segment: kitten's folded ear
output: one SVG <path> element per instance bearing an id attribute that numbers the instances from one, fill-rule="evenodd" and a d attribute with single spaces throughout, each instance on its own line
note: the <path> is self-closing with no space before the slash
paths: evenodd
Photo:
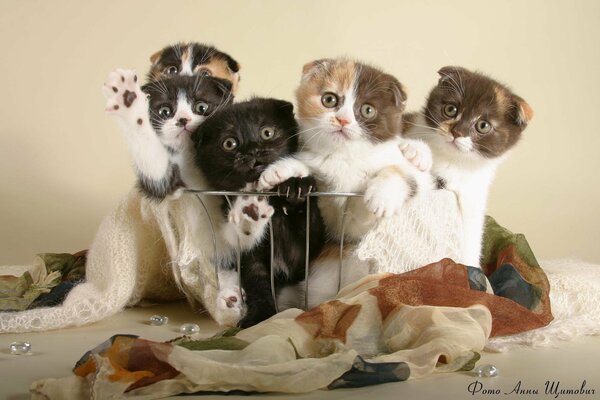
<path id="1" fill-rule="evenodd" d="M 513 108 L 514 112 L 513 114 L 513 118 L 517 125 L 522 126 L 526 126 L 531 120 L 533 118 L 534 112 L 533 110 L 526 101 L 517 95 L 513 95 Z"/>
<path id="2" fill-rule="evenodd" d="M 404 106 L 406 102 L 407 98 L 407 92 L 404 86 L 394 77 L 390 75 L 391 79 L 391 87 L 394 97 L 396 107 Z"/>
<path id="3" fill-rule="evenodd" d="M 290 114 L 293 116 L 294 112 L 294 108 L 293 104 L 287 101 L 283 100 L 275 99 L 271 100 L 275 109 L 282 112 Z"/>
<path id="4" fill-rule="evenodd" d="M 228 54 L 227 53 L 223 53 L 223 55 L 227 64 L 228 68 L 234 73 L 238 73 L 240 71 L 241 67 L 239 63 Z"/>
<path id="5" fill-rule="evenodd" d="M 469 73 L 470 71 L 462 67 L 456 66 L 446 66 L 437 71 L 440 76 L 438 83 L 438 85 L 450 79 L 454 80 L 459 82 L 461 72 L 462 73 Z"/>
<path id="6" fill-rule="evenodd" d="M 163 53 L 164 49 L 162 49 L 154 53 L 150 56 L 150 61 L 153 65 L 157 63 L 160 59 Z"/>
<path id="7" fill-rule="evenodd" d="M 330 59 L 318 59 L 320 60 L 315 60 L 308 63 L 303 66 L 302 71 L 302 80 L 308 80 L 318 72 L 322 69 L 326 68 L 332 60 Z"/>

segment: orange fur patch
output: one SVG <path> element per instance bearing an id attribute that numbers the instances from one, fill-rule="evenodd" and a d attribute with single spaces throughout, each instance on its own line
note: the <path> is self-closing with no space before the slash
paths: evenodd
<path id="1" fill-rule="evenodd" d="M 355 61 L 347 59 L 342 58 L 334 59 L 320 60 L 306 64 L 303 68 L 303 79 L 296 92 L 298 108 L 298 117 L 303 118 L 312 118 L 317 117 L 327 110 L 321 103 L 321 96 L 326 92 L 331 92 L 342 95 L 352 89 L 356 76 L 357 70 Z"/>
<path id="2" fill-rule="evenodd" d="M 377 174 L 378 177 L 387 177 L 398 176 L 402 177 L 404 176 L 404 172 L 397 166 L 393 165 L 391 166 L 385 167 L 380 170 Z"/>
<path id="3" fill-rule="evenodd" d="M 239 82 L 239 74 L 232 72 L 228 65 L 226 60 L 221 58 L 216 57 L 212 57 L 208 63 L 202 64 L 197 65 L 193 72 L 196 73 L 202 69 L 206 69 L 210 72 L 212 76 L 230 81 L 232 84 L 232 92 L 235 96 L 237 93 Z"/>

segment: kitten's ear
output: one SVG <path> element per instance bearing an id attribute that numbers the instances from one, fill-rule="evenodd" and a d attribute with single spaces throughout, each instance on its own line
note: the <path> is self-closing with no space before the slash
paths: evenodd
<path id="1" fill-rule="evenodd" d="M 238 73 L 240 71 L 241 67 L 239 63 L 234 59 L 230 56 L 228 54 L 224 53 L 225 58 L 229 69 L 234 73 Z"/>
<path id="2" fill-rule="evenodd" d="M 233 94 L 232 89 L 233 85 L 232 82 L 226 79 L 216 78 L 217 77 L 212 77 L 215 83 L 215 85 L 218 90 L 223 97 L 226 97 L 230 99 L 228 102 L 232 102 L 233 100 Z"/>
<path id="3" fill-rule="evenodd" d="M 390 76 L 392 79 L 391 88 L 394 96 L 395 106 L 397 107 L 404 106 L 406 102 L 407 98 L 407 92 L 404 86 L 394 77 Z"/>
<path id="4" fill-rule="evenodd" d="M 513 116 L 515 122 L 520 126 L 526 126 L 532 119 L 534 114 L 533 110 L 525 100 L 518 96 L 514 95 L 513 104 L 514 110 L 516 111 Z"/>
<path id="5" fill-rule="evenodd" d="M 322 69 L 327 68 L 331 60 L 332 59 L 318 59 L 320 60 L 315 60 L 304 65 L 302 69 L 302 80 L 308 80 L 313 77 L 316 73 Z"/>
<path id="6" fill-rule="evenodd" d="M 162 55 L 164 50 L 165 49 L 161 49 L 150 56 L 150 61 L 153 65 L 157 63 Z"/>
<path id="7" fill-rule="evenodd" d="M 293 118 L 294 112 L 294 108 L 293 104 L 287 101 L 274 99 L 272 101 L 275 108 L 277 110 L 281 112 L 287 113 L 291 115 Z"/>
<path id="8" fill-rule="evenodd" d="M 438 85 L 450 79 L 454 80 L 459 82 L 460 76 L 461 73 L 466 74 L 470 72 L 466 69 L 462 67 L 456 66 L 446 66 L 437 71 L 440 76 L 438 83 Z"/>
<path id="9" fill-rule="evenodd" d="M 154 83 L 151 82 L 141 86 L 142 93 L 143 91 L 148 97 L 150 96 L 151 88 L 150 86 Z"/>

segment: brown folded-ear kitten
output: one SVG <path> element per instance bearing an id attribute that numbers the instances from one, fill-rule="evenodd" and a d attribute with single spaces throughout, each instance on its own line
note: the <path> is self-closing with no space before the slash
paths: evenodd
<path id="1" fill-rule="evenodd" d="M 232 83 L 232 92 L 234 96 L 237 93 L 238 85 L 240 78 L 239 73 L 240 67 L 239 63 L 228 54 L 221 51 L 212 46 L 198 43 L 179 43 L 164 48 L 153 54 L 150 58 L 152 64 L 148 76 L 148 81 L 154 81 L 176 75 L 206 75 L 228 80 Z"/>
<path id="2" fill-rule="evenodd" d="M 449 66 L 438 70 L 440 76 L 437 86 L 432 89 L 423 112 L 410 114 L 405 117 L 405 136 L 421 139 L 429 145 L 432 151 L 433 161 L 432 172 L 437 179 L 438 185 L 457 194 L 462 215 L 465 233 L 463 241 L 463 258 L 459 262 L 478 267 L 480 257 L 484 218 L 489 187 L 494 177 L 496 168 L 521 137 L 523 131 L 533 116 L 533 111 L 527 103 L 504 85 L 480 73 L 470 71 L 461 67 Z"/>

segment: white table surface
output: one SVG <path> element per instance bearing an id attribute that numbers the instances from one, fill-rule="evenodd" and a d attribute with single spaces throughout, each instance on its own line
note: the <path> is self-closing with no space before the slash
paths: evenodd
<path id="1" fill-rule="evenodd" d="M 254 396 L 275 399 L 363 399 L 367 398 L 378 399 L 489 399 L 493 398 L 512 399 L 522 398 L 531 399 L 553 399 L 554 395 L 544 395 L 544 382 L 549 381 L 560 381 L 560 388 L 579 388 L 583 380 L 587 381 L 586 388 L 595 390 L 595 395 L 582 396 L 564 395 L 557 397 L 564 399 L 600 399 L 600 337 L 585 337 L 572 342 L 566 342 L 558 348 L 531 349 L 525 348 L 502 354 L 482 353 L 481 363 L 494 363 L 500 370 L 500 376 L 493 378 L 476 378 L 467 373 L 439 374 L 422 379 L 354 389 L 315 392 L 306 394 L 289 396 L 279 394 Z M 69 375 L 74 364 L 85 352 L 115 334 L 134 334 L 151 340 L 162 341 L 179 336 L 178 327 L 185 322 L 198 322 L 203 332 L 214 333 L 219 327 L 206 317 L 194 314 L 185 302 L 142 308 L 130 308 L 110 318 L 88 326 L 41 333 L 11 334 L 0 334 L 0 399 L 16 400 L 29 399 L 28 389 L 31 382 L 40 378 L 60 377 Z M 12 341 L 30 341 L 33 355 L 17 356 L 9 354 L 8 347 Z M 477 393 L 473 395 L 468 390 L 468 386 L 478 379 L 485 390 L 500 389 L 501 395 Z M 168 315 L 169 325 L 155 327 L 146 323 L 152 314 Z M 503 394 L 512 391 L 520 380 L 522 389 L 538 389 L 539 395 Z M 204 395 L 200 396 L 189 396 L 184 398 L 224 399 L 223 395 Z M 247 396 L 227 396 L 226 399 L 247 399 Z"/>

